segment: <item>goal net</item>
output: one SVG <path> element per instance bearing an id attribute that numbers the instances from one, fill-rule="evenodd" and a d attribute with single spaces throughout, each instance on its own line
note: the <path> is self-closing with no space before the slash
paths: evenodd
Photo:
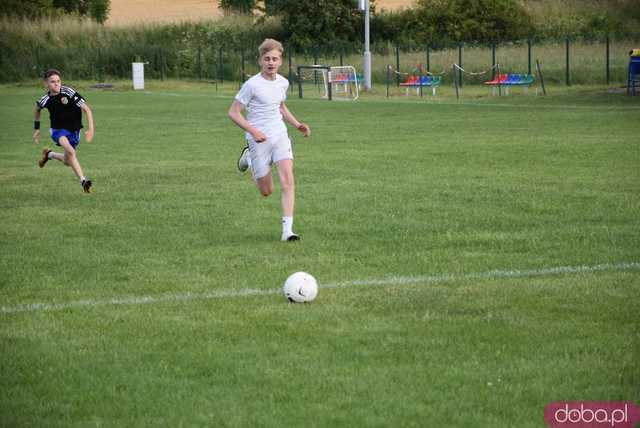
<path id="1" fill-rule="evenodd" d="M 329 78 L 331 67 L 322 65 L 302 65 L 297 67 L 297 75 L 299 94 L 299 98 L 321 98 L 331 100 L 332 96 L 331 89 L 333 88 L 329 84 Z"/>
<path id="2" fill-rule="evenodd" d="M 330 67 L 329 76 L 329 82 L 331 89 L 333 99 L 340 100 L 356 100 L 359 96 L 359 83 L 357 74 L 355 68 L 352 66 L 335 66 Z"/>

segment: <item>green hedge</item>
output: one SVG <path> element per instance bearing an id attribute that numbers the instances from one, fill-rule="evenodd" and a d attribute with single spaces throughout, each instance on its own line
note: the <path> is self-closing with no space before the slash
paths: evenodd
<path id="1" fill-rule="evenodd" d="M 130 27 L 105 27 L 85 19 L 67 17 L 58 19 L 45 19 L 36 21 L 0 19 L 0 32 L 3 36 L 0 40 L 0 78 L 4 83 L 36 78 L 40 76 L 45 69 L 53 67 L 63 70 L 68 78 L 126 77 L 130 75 L 132 61 L 149 62 L 148 73 L 151 78 L 176 77 L 211 77 L 236 78 L 243 54 L 249 61 L 254 61 L 257 54 L 257 46 L 266 37 L 282 37 L 281 30 L 276 21 L 268 21 L 256 27 L 250 18 L 236 18 L 232 20 L 164 25 L 141 25 Z"/>

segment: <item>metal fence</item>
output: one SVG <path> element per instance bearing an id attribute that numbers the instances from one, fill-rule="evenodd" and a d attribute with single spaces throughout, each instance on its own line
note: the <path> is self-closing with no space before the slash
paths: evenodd
<path id="1" fill-rule="evenodd" d="M 421 68 L 431 73 L 442 74 L 444 80 L 453 81 L 451 68 L 454 63 L 467 70 L 476 71 L 489 69 L 498 63 L 503 71 L 532 74 L 536 59 L 542 64 L 547 82 L 554 84 L 621 84 L 626 82 L 629 50 L 640 47 L 640 35 L 626 40 L 604 37 L 598 40 L 579 40 L 568 38 L 563 40 L 545 41 L 524 40 L 489 44 L 455 44 L 447 46 L 397 46 L 387 43 L 372 46 L 372 83 L 385 84 L 389 64 L 397 73 L 395 79 L 398 86 L 401 82 L 402 74 Z M 0 62 L 5 78 L 15 80 L 39 77 L 45 68 L 54 67 L 64 70 L 66 79 L 102 81 L 131 78 L 131 62 L 146 62 L 145 73 L 148 79 L 191 79 L 221 82 L 241 82 L 259 70 L 256 48 L 233 50 L 218 46 L 197 45 L 174 47 L 151 45 L 133 45 L 114 49 L 97 49 L 86 54 L 80 62 L 73 52 L 55 49 L 38 48 L 33 55 L 13 58 L 6 54 Z M 280 71 L 294 82 L 296 66 L 313 64 L 334 65 L 351 65 L 362 70 L 362 52 L 341 50 L 333 53 L 299 52 L 285 49 L 284 64 Z M 479 83 L 461 74 L 457 77 L 461 85 Z"/>

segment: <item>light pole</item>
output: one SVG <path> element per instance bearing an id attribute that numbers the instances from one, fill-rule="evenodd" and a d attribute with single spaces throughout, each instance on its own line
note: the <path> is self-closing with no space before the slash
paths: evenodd
<path id="1" fill-rule="evenodd" d="M 365 24 L 364 31 L 365 33 L 363 66 L 364 72 L 364 84 L 365 90 L 371 90 L 371 63 L 370 40 L 370 28 L 369 24 L 370 18 L 370 4 L 369 0 L 360 0 L 360 9 L 365 11 Z"/>

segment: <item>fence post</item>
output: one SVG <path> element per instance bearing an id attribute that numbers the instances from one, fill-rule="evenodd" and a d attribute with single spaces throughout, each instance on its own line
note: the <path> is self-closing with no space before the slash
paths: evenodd
<path id="1" fill-rule="evenodd" d="M 606 84 L 608 85 L 610 82 L 610 39 L 608 34 L 607 33 L 606 40 Z"/>
<path id="2" fill-rule="evenodd" d="M 539 60 L 536 60 L 536 67 L 541 85 L 543 92 L 544 95 L 546 95 L 546 90 L 545 88 L 543 76 L 540 63 L 539 64 Z"/>
<path id="3" fill-rule="evenodd" d="M 209 78 L 216 81 L 216 85 L 218 84 L 217 80 L 215 70 L 216 72 L 215 63 L 215 46 L 212 45 L 211 47 L 210 62 L 211 68 L 208 68 Z"/>
<path id="4" fill-rule="evenodd" d="M 400 60 L 399 47 L 400 46 L 396 45 L 396 81 L 398 88 L 400 85 Z"/>
<path id="5" fill-rule="evenodd" d="M 241 51 L 241 75 L 240 84 L 244 83 L 245 79 L 245 61 L 244 48 L 242 48 Z"/>
<path id="6" fill-rule="evenodd" d="M 566 36 L 565 40 L 566 50 L 566 85 L 570 87 L 570 41 L 569 36 Z"/>
<path id="7" fill-rule="evenodd" d="M 95 67 L 96 61 L 94 60 L 95 61 L 91 61 L 91 68 L 90 75 L 90 79 L 96 80 L 96 72 Z"/>
<path id="8" fill-rule="evenodd" d="M 530 37 L 529 39 L 527 39 L 528 60 L 528 75 L 531 75 L 532 67 L 532 45 Z"/>
<path id="9" fill-rule="evenodd" d="M 389 96 L 389 90 L 391 78 L 391 65 L 389 64 L 387 64 L 386 83 L 386 93 L 387 99 Z"/>
<path id="10" fill-rule="evenodd" d="M 427 45 L 426 50 L 426 68 L 427 72 L 430 72 L 430 47 L 431 46 Z"/>
<path id="11" fill-rule="evenodd" d="M 463 73 L 462 75 L 463 61 L 462 52 L 463 44 L 459 42 L 458 49 L 458 60 L 459 60 L 458 64 L 460 68 L 459 67 L 458 74 L 459 72 L 458 85 L 460 87 L 462 87 L 463 83 Z"/>
<path id="12" fill-rule="evenodd" d="M 339 56 L 340 66 L 343 66 L 343 52 L 341 48 Z"/>
<path id="13" fill-rule="evenodd" d="M 218 62 L 218 79 L 222 85 L 224 81 L 223 55 L 222 52 L 222 47 L 220 47 L 218 51 L 218 57 L 219 55 Z"/>
<path id="14" fill-rule="evenodd" d="M 102 81 L 100 70 L 100 51 L 96 50 L 95 54 L 95 58 L 92 65 L 92 79 L 99 80 L 97 81 Z"/>
<path id="15" fill-rule="evenodd" d="M 36 76 L 40 76 L 43 74 L 42 69 L 40 66 L 40 53 L 39 55 L 40 47 L 36 45 L 35 54 L 36 74 Z"/>
<path id="16" fill-rule="evenodd" d="M 198 44 L 197 57 L 197 66 L 198 76 L 198 80 L 202 80 L 202 51 L 201 46 L 202 45 Z"/>
<path id="17" fill-rule="evenodd" d="M 495 78 L 495 74 L 496 54 L 496 47 L 495 42 L 493 42 L 491 47 L 492 57 L 492 76 L 491 80 L 494 80 Z"/>
<path id="18" fill-rule="evenodd" d="M 166 76 L 166 56 L 163 48 L 160 51 L 160 59 L 161 77 L 161 81 L 165 81 L 164 80 Z"/>
<path id="19" fill-rule="evenodd" d="M 292 64 L 293 50 L 290 50 L 288 53 L 288 73 L 289 87 L 291 91 L 292 89 L 292 82 L 293 84 L 292 77 Z"/>
<path id="20" fill-rule="evenodd" d="M 103 81 L 104 81 L 105 78 L 104 67 L 100 53 L 100 50 L 97 50 L 96 54 L 97 58 L 96 60 L 98 77 L 97 75 L 98 80 Z"/>
<path id="21" fill-rule="evenodd" d="M 459 94 L 458 75 L 456 72 L 457 71 L 455 65 L 452 65 L 452 74 L 454 82 L 454 86 L 457 100 L 459 99 Z"/>

